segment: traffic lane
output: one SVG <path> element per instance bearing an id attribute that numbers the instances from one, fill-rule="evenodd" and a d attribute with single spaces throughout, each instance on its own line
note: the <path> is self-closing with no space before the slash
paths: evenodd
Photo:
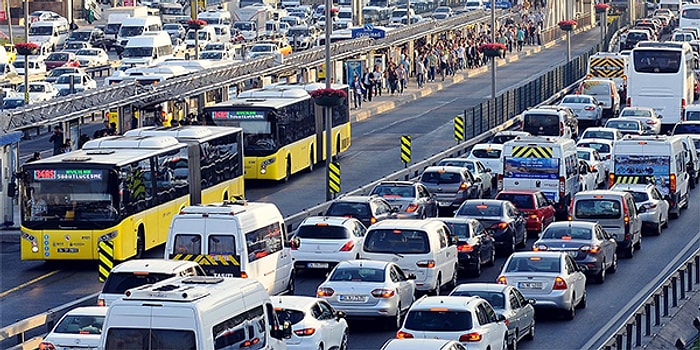
<path id="1" fill-rule="evenodd" d="M 486 72 L 428 96 L 399 106 L 392 110 L 373 117 L 361 122 L 353 123 L 352 129 L 353 145 L 340 157 L 341 169 L 341 192 L 349 191 L 402 169 L 399 150 L 401 135 L 412 135 L 412 163 L 417 162 L 454 145 L 452 119 L 466 110 L 483 101 L 483 97 L 490 94 L 490 73 Z M 248 181 L 246 185 L 246 197 L 251 200 L 271 201 L 277 204 L 284 215 L 290 215 L 325 201 L 325 173 L 323 163 L 311 174 L 300 173 L 292 177 L 289 183 L 272 184 Z M 497 84 L 498 90 L 507 89 L 546 71 L 551 67 L 566 62 L 566 46 L 561 44 L 534 55 L 525 56 L 517 61 L 498 68 Z M 595 30 L 576 35 L 576 41 L 571 45 L 574 55 L 588 51 L 597 40 L 599 35 Z M 289 196 L 289 190 L 295 191 L 303 195 Z M 379 98 L 386 101 L 392 98 L 385 95 Z"/>

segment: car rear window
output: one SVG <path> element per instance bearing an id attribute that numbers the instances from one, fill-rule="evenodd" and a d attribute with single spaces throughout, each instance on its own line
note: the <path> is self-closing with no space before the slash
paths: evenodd
<path id="1" fill-rule="evenodd" d="M 625 131 L 638 130 L 640 130 L 640 124 L 632 121 L 631 121 L 612 120 L 607 122 L 606 127 L 614 128 Z"/>
<path id="2" fill-rule="evenodd" d="M 437 184 L 441 184 L 460 183 L 462 180 L 461 174 L 453 172 L 429 171 L 425 171 L 421 177 L 421 182 L 426 183 Z"/>
<path id="3" fill-rule="evenodd" d="M 675 135 L 688 134 L 700 134 L 700 124 L 686 124 L 680 123 L 675 126 L 673 130 L 673 134 Z"/>
<path id="4" fill-rule="evenodd" d="M 303 225 L 299 227 L 295 236 L 299 238 L 316 239 L 346 239 L 350 237 L 350 233 L 348 229 L 342 226 L 320 225 Z"/>
<path id="5" fill-rule="evenodd" d="M 508 264 L 505 271 L 508 272 L 553 272 L 557 273 L 560 272 L 560 258 L 557 256 L 516 256 L 511 259 Z"/>
<path id="6" fill-rule="evenodd" d="M 492 138 L 491 143 L 499 144 L 503 144 L 508 141 L 515 139 L 518 136 L 514 135 L 497 135 Z"/>
<path id="7" fill-rule="evenodd" d="M 599 138 L 603 139 L 614 140 L 614 133 L 609 131 L 599 131 L 593 130 L 595 131 L 585 131 L 582 137 L 583 138 Z"/>
<path id="8" fill-rule="evenodd" d="M 633 109 L 624 109 L 621 114 L 620 116 L 642 117 L 651 117 L 651 111 L 647 110 Z"/>
<path id="9" fill-rule="evenodd" d="M 649 197 L 647 193 L 646 192 L 634 191 L 626 191 L 631 194 L 635 203 L 640 203 L 649 200 Z"/>
<path id="10" fill-rule="evenodd" d="M 501 150 L 497 149 L 473 149 L 471 153 L 472 156 L 478 158 L 493 159 L 497 159 L 501 157 Z"/>
<path id="11" fill-rule="evenodd" d="M 500 217 L 502 214 L 502 210 L 501 205 L 472 204 L 468 203 L 461 206 L 455 216 L 463 216 L 486 217 Z"/>
<path id="12" fill-rule="evenodd" d="M 69 315 L 64 318 L 56 327 L 54 331 L 55 333 L 68 334 L 101 334 L 105 316 L 75 315 Z"/>
<path id="13" fill-rule="evenodd" d="M 102 293 L 119 294 L 123 294 L 126 290 L 148 284 L 152 284 L 175 276 L 174 274 L 158 273 L 150 273 L 146 274 L 130 272 L 119 272 L 115 273 L 110 273 L 103 287 Z"/>
<path id="14" fill-rule="evenodd" d="M 336 202 L 331 205 L 326 213 L 327 216 L 350 216 L 358 218 L 365 218 L 370 216 L 370 212 L 369 207 L 367 203 Z"/>
<path id="15" fill-rule="evenodd" d="M 610 153 L 611 149 L 610 150 L 610 145 L 602 143 L 587 142 L 578 143 L 580 147 L 585 147 L 592 148 L 596 150 L 600 153 Z"/>
<path id="16" fill-rule="evenodd" d="M 467 240 L 471 236 L 470 234 L 469 225 L 465 223 L 444 222 L 450 228 L 450 232 L 461 240 Z"/>
<path id="17" fill-rule="evenodd" d="M 282 309 L 275 309 L 277 317 L 281 324 L 283 324 L 288 321 L 290 325 L 294 325 L 298 323 L 304 319 L 304 312 L 297 310 L 293 310 L 281 308 Z"/>
<path id="18" fill-rule="evenodd" d="M 438 332 L 454 332 L 468 330 L 472 329 L 472 317 L 470 311 L 430 310 L 415 310 L 409 312 L 405 322 L 404 327 L 411 330 Z"/>
<path id="19" fill-rule="evenodd" d="M 510 201 L 516 208 L 521 209 L 535 209 L 534 200 L 533 195 L 527 194 L 505 193 L 499 193 L 496 199 Z"/>
<path id="20" fill-rule="evenodd" d="M 458 290 L 451 293 L 450 292 L 450 296 L 461 296 L 468 297 L 475 296 L 480 297 L 485 300 L 489 302 L 493 308 L 498 309 L 505 309 L 505 299 L 503 293 L 499 292 L 479 291 L 474 291 Z"/>
<path id="21" fill-rule="evenodd" d="M 700 119 L 700 111 L 686 111 L 685 115 L 685 119 L 689 121 L 699 121 Z"/>
<path id="22" fill-rule="evenodd" d="M 592 239 L 591 230 L 590 228 L 572 227 L 549 227 L 542 233 L 541 238 L 546 239 L 577 239 L 588 240 Z"/>
<path id="23" fill-rule="evenodd" d="M 385 271 L 382 269 L 355 267 L 347 267 L 343 268 L 338 268 L 333 271 L 328 281 L 345 281 L 368 282 L 385 282 Z"/>
<path id="24" fill-rule="evenodd" d="M 536 136 L 559 136 L 560 131 L 559 124 L 559 116 L 551 114 L 531 114 L 525 114 L 522 130 Z"/>
<path id="25" fill-rule="evenodd" d="M 561 103 L 569 103 L 582 104 L 589 103 L 591 102 L 589 97 L 579 96 L 567 96 L 562 99 Z"/>
<path id="26" fill-rule="evenodd" d="M 599 199 L 582 199 L 575 202 L 574 211 L 576 218 L 581 219 L 616 219 L 621 217 L 621 204 L 619 200 Z"/>
<path id="27" fill-rule="evenodd" d="M 385 186 L 381 185 L 376 187 L 372 190 L 371 194 L 376 194 L 381 196 L 385 198 L 411 198 L 415 197 L 415 190 L 413 186 Z"/>
<path id="28" fill-rule="evenodd" d="M 376 230 L 370 230 L 365 238 L 363 250 L 366 252 L 375 253 L 424 254 L 429 252 L 430 247 L 427 235 L 424 231 L 413 230 L 385 229 L 378 229 Z"/>

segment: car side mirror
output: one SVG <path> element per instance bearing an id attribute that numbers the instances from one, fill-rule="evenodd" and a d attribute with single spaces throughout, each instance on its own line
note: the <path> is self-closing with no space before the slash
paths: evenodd
<path id="1" fill-rule="evenodd" d="M 527 303 L 531 305 L 535 305 L 536 304 L 536 300 L 531 298 L 529 299 L 527 299 Z"/>
<path id="2" fill-rule="evenodd" d="M 409 273 L 407 277 L 408 280 L 414 280 L 418 277 L 415 274 L 411 273 Z"/>
<path id="3" fill-rule="evenodd" d="M 497 318 L 498 322 L 504 322 L 506 321 L 506 317 L 505 316 L 501 314 L 497 314 Z"/>
<path id="4" fill-rule="evenodd" d="M 336 320 L 338 320 L 346 318 L 346 313 L 342 311 L 336 311 L 335 316 Z"/>
<path id="5" fill-rule="evenodd" d="M 491 171 L 492 173 L 492 169 L 490 168 L 486 168 L 485 171 L 486 172 L 490 173 Z"/>
<path id="6" fill-rule="evenodd" d="M 647 212 L 647 208 L 645 206 L 641 206 L 638 210 L 639 213 L 643 213 Z"/>

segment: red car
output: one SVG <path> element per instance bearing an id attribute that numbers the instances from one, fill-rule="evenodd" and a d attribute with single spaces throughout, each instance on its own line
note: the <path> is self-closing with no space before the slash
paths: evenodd
<path id="1" fill-rule="evenodd" d="M 55 52 L 50 54 L 49 54 L 45 60 L 45 63 L 47 71 L 59 67 L 79 67 L 80 65 L 79 61 L 75 54 L 71 52 Z"/>
<path id="2" fill-rule="evenodd" d="M 526 219 L 526 228 L 529 233 L 541 233 L 550 223 L 554 222 L 555 216 L 555 210 L 551 203 L 546 197 L 542 191 L 534 190 L 509 190 L 498 193 L 495 199 L 510 201 L 515 207 L 523 213 Z"/>

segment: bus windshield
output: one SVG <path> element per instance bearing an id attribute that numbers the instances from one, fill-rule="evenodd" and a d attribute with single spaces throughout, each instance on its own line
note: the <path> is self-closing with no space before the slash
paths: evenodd
<path id="1" fill-rule="evenodd" d="M 28 227 L 45 228 L 56 228 L 61 223 L 72 221 L 84 223 L 107 222 L 114 222 L 118 217 L 117 206 L 114 202 L 113 191 L 110 187 L 109 174 L 108 170 L 87 167 L 59 169 L 50 165 L 42 165 L 34 167 L 27 167 L 24 184 L 25 193 L 23 207 L 23 224 Z"/>
<path id="2" fill-rule="evenodd" d="M 255 156 L 261 156 L 268 155 L 276 151 L 279 146 L 274 133 L 272 124 L 267 117 L 267 112 L 263 111 L 243 110 L 235 110 L 216 111 L 212 112 L 212 118 L 215 124 L 219 126 L 233 126 L 242 128 L 244 132 L 244 147 L 246 155 Z"/>

